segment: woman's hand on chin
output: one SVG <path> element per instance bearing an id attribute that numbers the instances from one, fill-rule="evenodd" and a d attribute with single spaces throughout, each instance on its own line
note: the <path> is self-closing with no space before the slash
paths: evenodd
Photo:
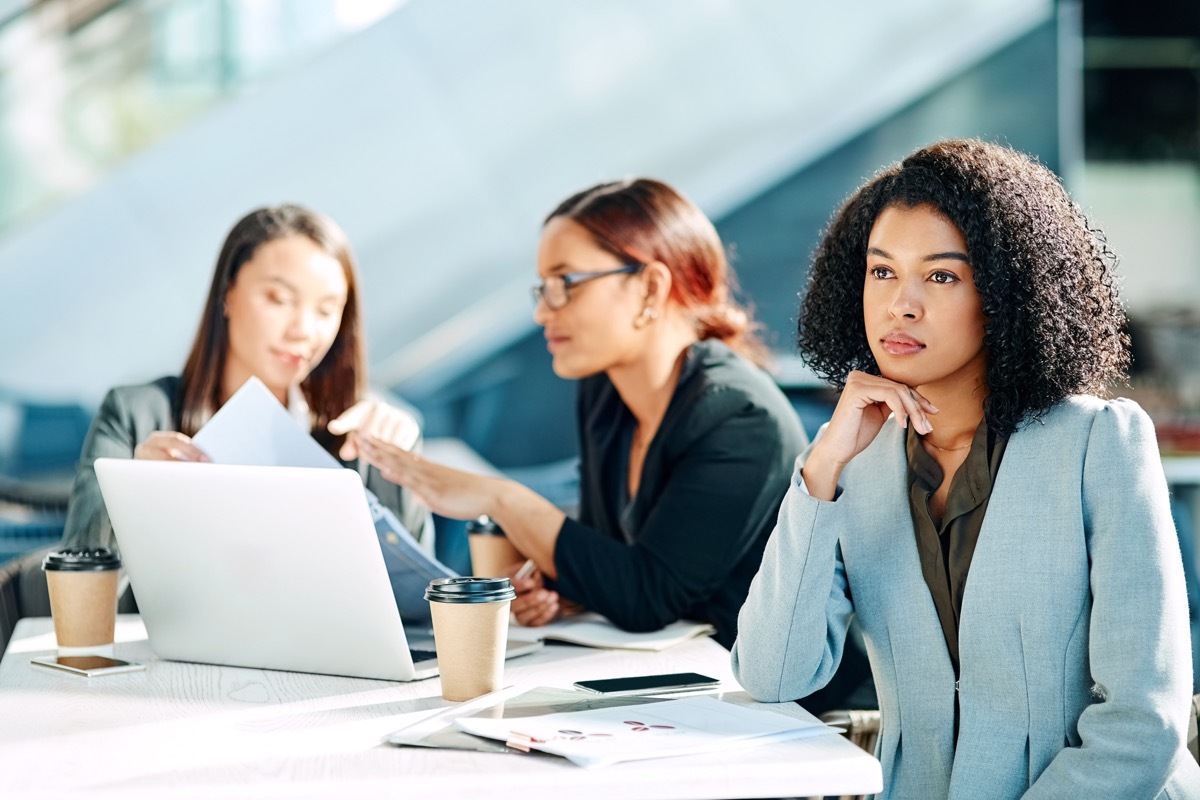
<path id="1" fill-rule="evenodd" d="M 888 416 L 894 414 L 902 428 L 912 424 L 919 433 L 928 433 L 932 428 L 928 415 L 938 413 L 938 408 L 911 387 L 886 378 L 852 370 L 826 429 L 811 451 L 803 469 L 805 485 L 812 496 L 828 500 L 833 499 L 842 468 L 867 447 L 879 433 Z"/>
<path id="2" fill-rule="evenodd" d="M 181 433 L 173 431 L 156 431 L 136 447 L 134 453 L 134 459 L 194 462 L 210 462 L 211 460 L 207 454 L 195 445 L 189 437 Z"/>
<path id="3" fill-rule="evenodd" d="M 328 424 L 328 430 L 335 435 L 348 435 L 339 452 L 341 458 L 348 461 L 359 457 L 362 437 L 369 436 L 408 452 L 414 447 L 420 436 L 420 426 L 411 413 L 379 401 L 369 400 L 357 403 Z"/>

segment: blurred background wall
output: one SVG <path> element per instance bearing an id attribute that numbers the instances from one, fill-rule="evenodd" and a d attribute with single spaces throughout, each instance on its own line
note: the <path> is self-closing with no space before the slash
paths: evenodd
<path id="1" fill-rule="evenodd" d="M 744 299 L 755 306 L 777 358 L 779 378 L 812 432 L 828 411 L 829 396 L 794 358 L 791 333 L 810 250 L 835 207 L 868 175 L 917 147 L 948 136 L 979 136 L 1029 151 L 1060 174 L 1118 251 L 1139 352 L 1132 392 L 1154 412 L 1167 447 L 1187 449 L 1200 408 L 1200 5 L 1191 0 L 1054 2 L 1050 0 L 855 0 L 834 4 L 749 0 L 407 0 L 0 0 L 0 541 L 12 552 L 57 535 L 65 487 L 93 409 L 107 387 L 179 372 L 220 244 L 231 223 L 254 206 L 285 201 L 308 203 L 340 221 L 357 249 L 364 281 L 373 382 L 413 402 L 424 414 L 428 436 L 459 438 L 489 461 L 568 506 L 574 489 L 573 385 L 553 376 L 528 297 L 541 218 L 566 194 L 595 182 L 631 174 L 659 177 L 689 193 L 714 219 L 732 254 Z"/>

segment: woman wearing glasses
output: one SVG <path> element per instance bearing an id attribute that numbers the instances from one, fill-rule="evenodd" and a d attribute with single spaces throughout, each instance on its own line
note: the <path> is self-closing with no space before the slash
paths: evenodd
<path id="1" fill-rule="evenodd" d="M 760 366 L 764 353 L 747 314 L 731 297 L 729 268 L 715 228 L 696 206 L 664 183 L 641 179 L 598 185 L 570 197 L 547 217 L 538 249 L 535 321 L 542 326 L 557 375 L 580 381 L 577 408 L 582 460 L 580 516 L 571 520 L 547 500 L 513 481 L 475 476 L 432 464 L 369 436 L 359 437 L 360 452 L 386 476 L 412 490 L 440 514 L 461 519 L 488 514 L 505 530 L 513 544 L 536 563 L 541 575 L 515 582 L 520 593 L 512 608 L 522 624 L 541 625 L 558 616 L 566 600 L 600 613 L 628 631 L 654 630 L 681 618 L 711 622 L 726 648 L 734 642 L 736 619 L 805 436 L 786 398 Z"/>

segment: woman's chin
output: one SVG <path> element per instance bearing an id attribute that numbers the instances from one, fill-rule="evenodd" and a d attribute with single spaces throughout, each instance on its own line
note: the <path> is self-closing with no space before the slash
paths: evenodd
<path id="1" fill-rule="evenodd" d="M 892 368 L 881 368 L 879 372 L 880 376 L 891 381 L 913 387 L 917 386 L 921 378 L 912 371 Z"/>
<path id="2" fill-rule="evenodd" d="M 576 380 L 588 377 L 596 373 L 598 370 L 590 370 L 577 359 L 573 359 L 559 355 L 555 355 L 552 361 L 552 369 L 558 377 L 568 380 Z"/>
<path id="3" fill-rule="evenodd" d="M 307 375 L 307 370 L 258 370 L 255 375 L 271 393 L 277 396 L 287 396 L 291 388 L 300 384 Z"/>
<path id="4" fill-rule="evenodd" d="M 932 374 L 937 370 L 929 370 L 929 364 L 919 365 L 910 361 L 897 363 L 898 359 L 887 358 L 876 360 L 880 376 L 884 378 L 913 388 L 937 379 L 939 376 Z"/>

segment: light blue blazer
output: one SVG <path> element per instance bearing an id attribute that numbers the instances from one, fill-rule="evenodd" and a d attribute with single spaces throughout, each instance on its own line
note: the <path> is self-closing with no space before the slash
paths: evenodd
<path id="1" fill-rule="evenodd" d="M 796 699 L 823 687 L 838 666 L 851 614 L 860 620 L 879 693 L 883 725 L 877 753 L 882 763 L 885 798 L 989 800 L 1016 798 L 1200 798 L 1200 769 L 1184 748 L 1192 680 L 1187 608 L 1181 558 L 1168 507 L 1168 496 L 1151 421 L 1134 402 L 1073 396 L 1009 438 L 964 589 L 960 628 L 961 678 L 957 686 L 940 624 L 922 573 L 908 505 L 904 430 L 890 419 L 872 444 L 844 468 L 839 497 L 831 503 L 807 495 L 800 477 L 803 453 L 739 622 L 739 635 L 732 652 L 734 672 L 747 692 L 767 703 Z M 956 690 L 961 709 L 957 748 L 952 737 Z"/>

